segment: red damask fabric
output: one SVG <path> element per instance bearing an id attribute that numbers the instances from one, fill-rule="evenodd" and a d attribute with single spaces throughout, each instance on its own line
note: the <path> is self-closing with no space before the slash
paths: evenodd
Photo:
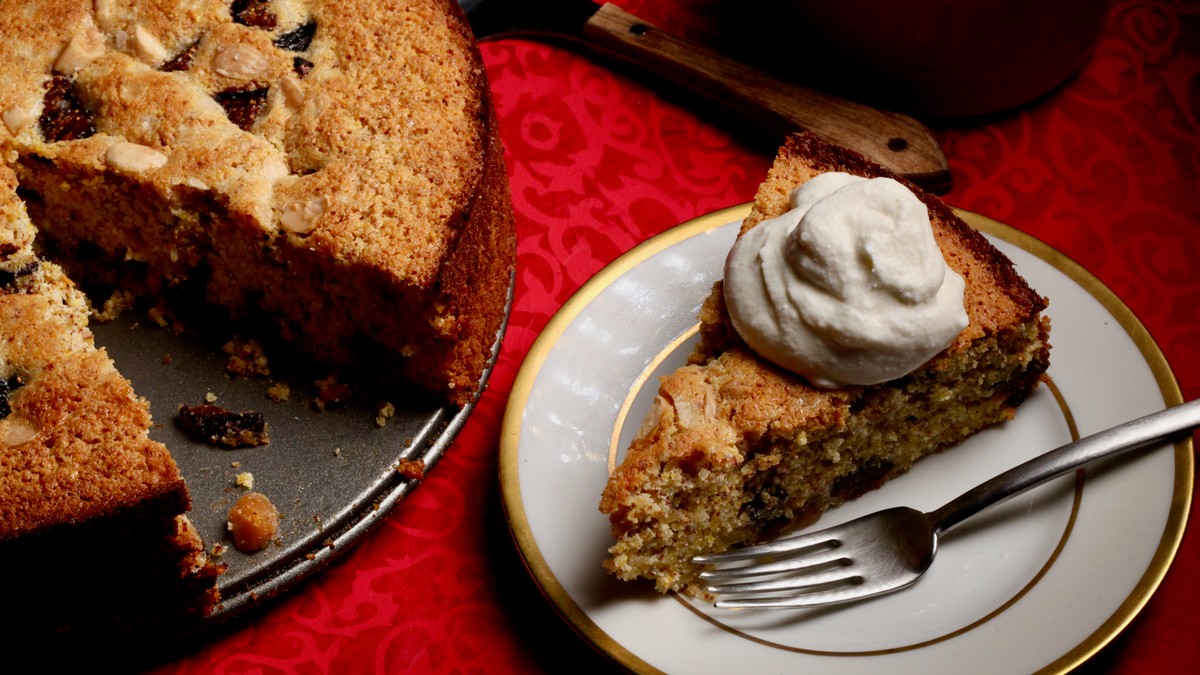
<path id="1" fill-rule="evenodd" d="M 729 119 L 630 71 L 567 46 L 504 38 L 482 44 L 506 147 L 518 228 L 518 274 L 510 326 L 490 386 L 463 432 L 428 478 L 377 530 L 315 578 L 228 629 L 156 666 L 160 673 L 543 672 L 602 672 L 608 664 L 561 622 L 531 582 L 508 536 L 497 480 L 497 450 L 504 404 L 525 354 L 552 314 L 594 273 L 639 242 L 690 218 L 751 199 L 775 148 L 736 129 Z M 949 159 L 955 185 L 945 201 L 1022 229 L 1057 248 L 1099 277 L 1138 315 L 1165 353 L 1188 400 L 1200 394 L 1200 4 L 1178 0 L 1122 0 L 1113 4 L 1093 59 L 1062 88 L 1018 110 L 973 120 L 931 123 Z M 1200 596 L 1200 535 L 1191 527 L 1167 579 L 1132 626 L 1087 666 L 1084 672 L 1139 673 L 1178 672 L 1175 664 L 1200 664 L 1200 622 L 1194 607 Z M 616 4 L 672 32 L 745 54 L 748 45 L 729 42 L 728 30 L 769 3 L 627 1 Z"/>

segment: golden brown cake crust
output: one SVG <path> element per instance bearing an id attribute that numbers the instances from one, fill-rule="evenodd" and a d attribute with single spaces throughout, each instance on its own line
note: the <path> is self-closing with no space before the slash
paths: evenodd
<path id="1" fill-rule="evenodd" d="M 165 446 L 148 438 L 151 419 L 147 402 L 137 397 L 102 349 L 96 348 L 87 325 L 87 306 L 82 294 L 54 263 L 38 259 L 32 252 L 33 228 L 16 196 L 14 174 L 0 163 L 0 575 L 21 581 L 9 592 L 9 600 L 23 608 L 21 627 L 10 629 L 10 636 L 40 640 L 52 635 L 74 639 L 81 633 L 106 635 L 135 626 L 163 626 L 208 613 L 217 599 L 215 579 L 218 572 L 185 514 L 191 503 L 181 475 Z"/>
<path id="2" fill-rule="evenodd" d="M 76 258 L 85 242 L 110 260 L 132 259 L 145 263 L 150 294 L 189 282 L 202 285 L 202 296 L 240 318 L 267 315 L 309 352 L 336 366 L 352 363 L 365 338 L 410 378 L 459 405 L 473 399 L 504 318 L 515 255 L 515 237 L 503 157 L 483 65 L 460 9 L 452 0 L 409 0 L 391 4 L 365 0 L 278 0 L 269 4 L 270 21 L 233 15 L 228 0 L 199 0 L 184 4 L 135 0 L 46 0 L 37 13 L 23 12 L 17 4 L 0 5 L 0 34 L 19 37 L 0 42 L 0 149 L 17 171 L 46 244 Z M 56 138 L 56 126 L 45 123 L 55 86 L 64 90 L 81 120 L 74 137 Z"/>
<path id="3" fill-rule="evenodd" d="M 51 600 L 30 626 L 70 631 L 156 622 L 160 610 L 205 614 L 216 600 L 215 569 L 185 516 L 190 501 L 179 471 L 164 446 L 148 439 L 149 409 L 91 341 L 84 298 L 56 264 L 35 257 L 33 240 L 81 279 L 118 282 L 150 299 L 193 305 L 205 300 L 239 319 L 275 325 L 275 333 L 333 368 L 360 363 L 393 383 L 395 374 L 455 405 L 473 402 L 505 318 L 515 255 L 515 234 L 503 153 L 483 63 L 461 9 L 454 0 L 273 0 L 268 3 L 232 3 L 226 0 L 42 0 L 0 3 L 0 333 L 0 445 L 0 568 L 7 577 L 35 578 Z M 78 550 L 113 552 L 76 574 Z M 69 617 L 58 606 L 78 607 Z"/>

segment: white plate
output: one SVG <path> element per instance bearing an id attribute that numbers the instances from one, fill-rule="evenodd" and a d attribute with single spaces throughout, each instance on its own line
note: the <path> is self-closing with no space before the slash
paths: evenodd
<path id="1" fill-rule="evenodd" d="M 700 673 L 760 672 L 1021 673 L 1070 670 L 1116 636 L 1145 604 L 1167 570 L 1182 537 L 1192 494 L 1193 459 L 1191 438 L 1105 463 L 1024 494 L 972 520 L 945 536 L 931 571 L 914 588 L 870 601 L 825 609 L 785 612 L 734 612 L 676 596 L 655 594 L 650 583 L 616 581 L 600 567 L 611 541 L 606 518 L 597 508 L 607 475 L 638 425 L 661 375 L 682 363 L 691 347 L 698 307 L 717 277 L 747 206 L 739 206 L 684 223 L 626 254 L 589 281 L 553 318 L 530 351 L 516 381 L 504 421 L 501 456 L 503 498 L 514 540 L 536 582 L 566 621 L 604 653 L 631 670 Z M 1094 277 L 1048 245 L 992 220 L 959 212 L 1015 261 L 1019 272 L 1050 301 L 1053 387 L 1040 386 L 1011 423 L 982 432 L 953 450 L 922 460 L 910 473 L 824 516 L 821 527 L 894 504 L 932 509 L 992 475 L 1072 439 L 1182 401 L 1180 391 L 1160 351 L 1132 313 Z"/>

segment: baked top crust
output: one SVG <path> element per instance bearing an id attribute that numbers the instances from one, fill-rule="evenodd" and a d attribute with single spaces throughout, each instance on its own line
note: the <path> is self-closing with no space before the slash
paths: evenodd
<path id="1" fill-rule="evenodd" d="M 270 3 L 234 2 L 205 0 L 182 3 L 159 0 L 44 0 L 38 3 L 4 3 L 0 8 L 0 113 L 0 141 L 8 150 L 51 160 L 66 174 L 106 170 L 130 176 L 158 194 L 216 193 L 245 227 L 260 230 L 265 240 L 282 237 L 340 260 L 385 269 L 419 287 L 432 285 L 461 225 L 459 221 L 479 181 L 488 138 L 484 119 L 487 82 L 465 22 L 450 19 L 460 12 L 449 0 L 406 0 L 401 8 L 371 0 L 279 0 Z M 49 89 L 66 85 L 92 126 L 72 140 L 53 140 L 45 119 Z M 245 120 L 247 105 L 262 107 Z"/>
<path id="2" fill-rule="evenodd" d="M 0 3 L 0 54 L 0 154 L 16 171 L 43 245 L 82 283 L 116 284 L 149 299 L 178 298 L 177 311 L 201 301 L 226 310 L 232 319 L 276 328 L 276 335 L 324 365 L 354 371 L 367 361 L 383 382 L 406 381 L 461 406 L 475 399 L 504 321 L 515 255 L 515 233 L 503 153 L 482 61 L 459 5 L 451 0 L 221 0 L 44 0 L 36 5 Z"/>
<path id="3" fill-rule="evenodd" d="M 87 323 L 87 301 L 56 265 L 36 259 L 28 247 L 33 229 L 15 197 L 15 178 L 7 166 L 0 165 L 0 302 L 0 378 L 5 379 L 4 414 L 0 421 L 0 541 L 45 528 L 128 512 L 150 501 L 168 513 L 183 513 L 190 504 L 181 474 L 166 447 L 148 438 L 151 419 L 148 404 L 135 395 L 129 382 L 119 375 L 104 351 L 95 347 Z"/>

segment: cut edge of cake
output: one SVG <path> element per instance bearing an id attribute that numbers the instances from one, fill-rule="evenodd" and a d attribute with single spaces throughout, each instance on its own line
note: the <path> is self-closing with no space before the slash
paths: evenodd
<path id="1" fill-rule="evenodd" d="M 151 420 L 148 402 L 137 396 L 102 348 L 95 347 L 88 325 L 88 307 L 82 294 L 55 263 L 38 258 L 32 249 L 35 232 L 15 194 L 15 176 L 0 164 L 0 323 L 4 328 L 0 349 L 0 525 L 0 570 L 15 583 L 8 598 L 22 608 L 22 623 L 10 632 L 34 640 L 110 636 L 133 628 L 153 632 L 168 626 L 183 626 L 209 614 L 219 598 L 215 580 L 222 569 L 207 555 L 202 540 L 188 518 L 190 499 L 183 478 L 165 446 L 149 438 Z"/>
<path id="2" fill-rule="evenodd" d="M 599 509 L 608 516 L 615 541 L 603 566 L 620 579 L 652 578 L 657 590 L 703 594 L 694 584 L 700 569 L 689 561 L 693 556 L 759 542 L 814 522 L 826 510 L 877 487 L 908 470 L 921 457 L 952 446 L 985 427 L 1008 420 L 1040 380 L 1049 362 L 1049 319 L 1040 314 L 1047 302 L 1020 277 L 1011 262 L 940 200 L 851 151 L 825 143 L 810 134 L 796 134 L 784 142 L 740 231 L 788 211 L 791 190 L 821 172 L 840 171 L 866 177 L 888 176 L 904 183 L 927 205 L 936 240 L 949 266 L 964 277 L 969 324 L 949 347 L 909 375 L 877 385 L 819 389 L 756 356 L 730 326 L 719 281 L 701 308 L 701 340 L 687 365 L 662 379 L 656 399 L 624 458 L 607 481 Z"/>

